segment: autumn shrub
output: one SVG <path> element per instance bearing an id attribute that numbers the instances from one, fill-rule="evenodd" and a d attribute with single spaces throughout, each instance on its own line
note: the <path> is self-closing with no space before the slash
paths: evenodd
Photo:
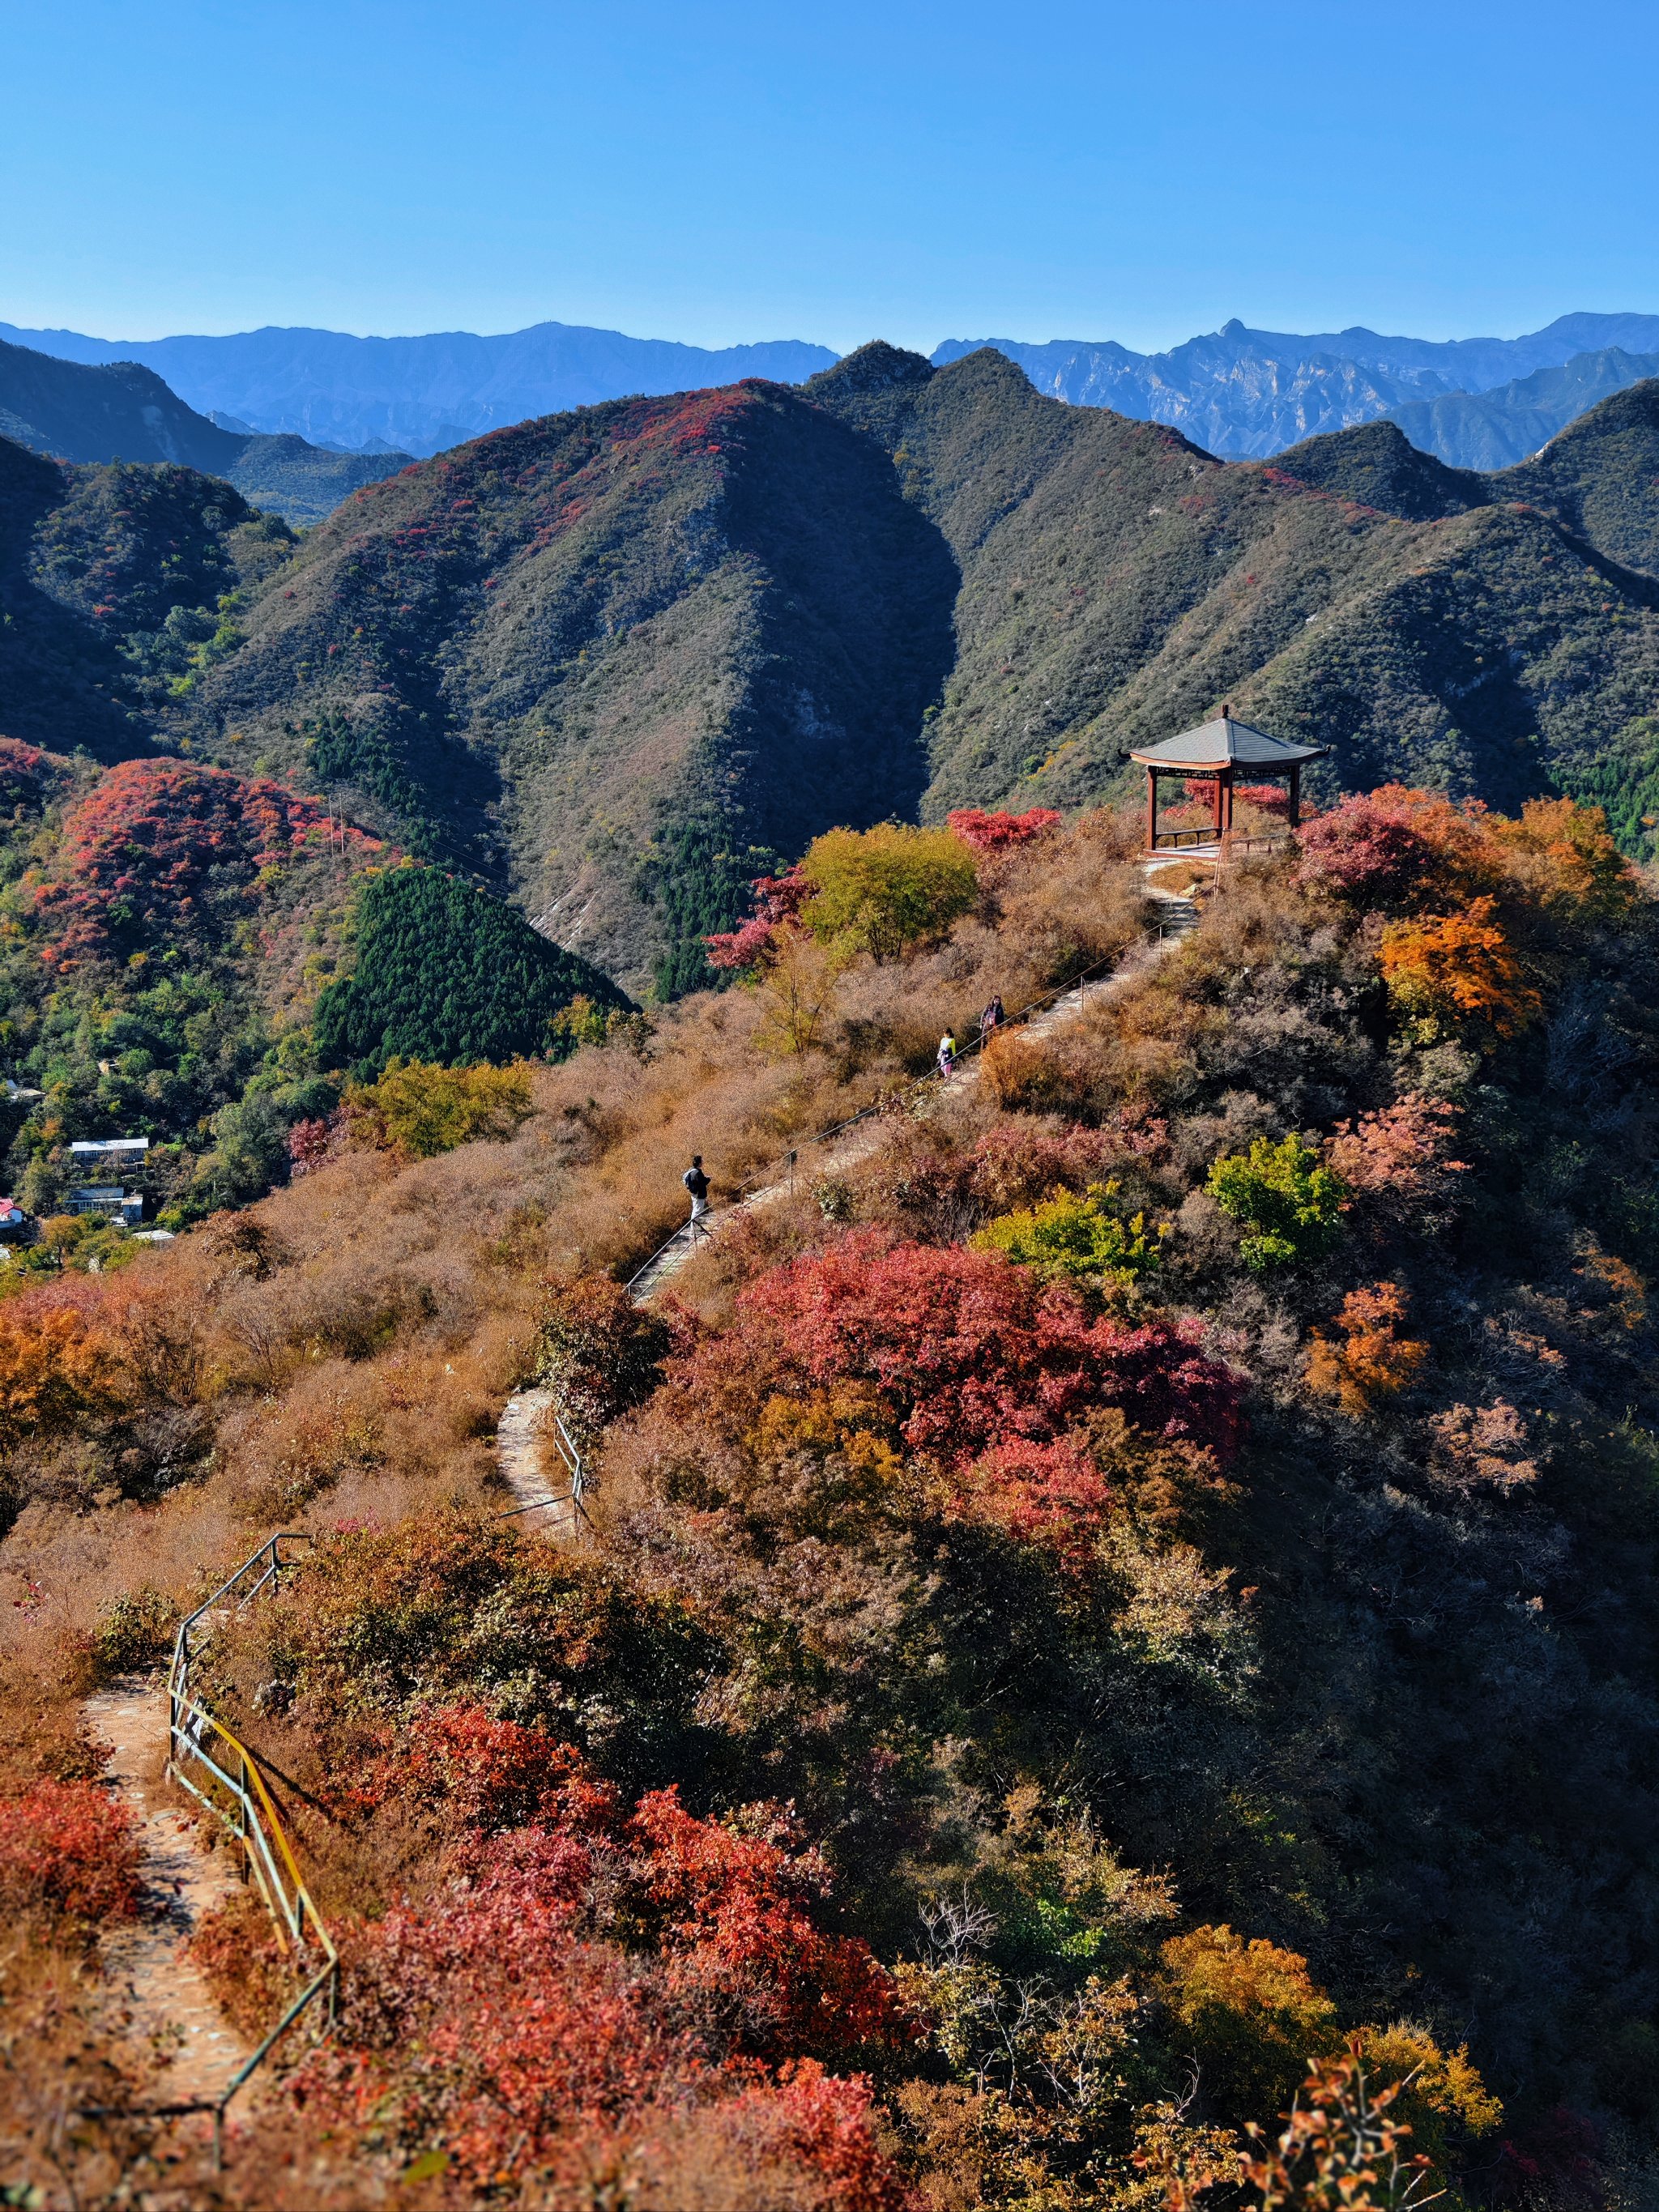
<path id="1" fill-rule="evenodd" d="M 111 1676 L 128 1674 L 155 1666 L 169 1654 L 179 1614 L 176 1603 L 154 1587 L 147 1583 L 135 1591 L 120 1593 L 105 1607 L 94 1636 L 94 1652 L 100 1668 Z"/>
<path id="2" fill-rule="evenodd" d="M 1052 1442 L 1074 1420 L 1101 1406 L 1115 1406 L 1150 1435 L 1194 1439 L 1230 1455 L 1238 1434 L 1237 1378 L 1199 1351 L 1197 1334 L 1187 1324 L 1161 1321 L 1131 1328 L 1107 1317 L 1093 1318 L 1069 1282 L 1043 1283 L 998 1253 L 891 1244 L 880 1232 L 854 1231 L 826 1254 L 784 1265 L 742 1293 L 736 1345 L 758 1370 L 823 1385 L 845 1378 L 872 1382 L 891 1403 L 906 1443 L 959 1466 L 1013 1438 Z"/>
<path id="3" fill-rule="evenodd" d="M 1381 939 L 1381 965 L 1391 1000 L 1412 1038 L 1427 1045 L 1446 1036 L 1483 1042 L 1515 1036 L 1539 1017 L 1541 1004 L 1496 915 L 1495 902 L 1489 896 L 1473 900 L 1465 912 L 1389 923 Z"/>
<path id="4" fill-rule="evenodd" d="M 1161 1122 L 1134 1127 L 1120 1120 L 1105 1127 L 1020 1115 L 997 1121 L 975 1141 L 968 1177 L 974 1197 L 996 1214 L 1030 1206 L 1058 1189 L 1076 1192 L 1102 1180 L 1111 1165 L 1154 1161 L 1166 1148 L 1167 1134 Z"/>
<path id="5" fill-rule="evenodd" d="M 1164 2002 L 1179 2028 L 1188 2036 L 1211 2107 L 1240 2121 L 1259 2112 L 1276 2112 L 1286 2104 L 1311 2055 L 1331 2046 L 1339 2032 L 1336 2007 L 1312 1979 L 1305 1957 L 1263 1939 L 1247 1940 L 1225 1924 L 1203 1926 L 1164 1942 L 1161 1954 L 1165 1973 Z"/>
<path id="6" fill-rule="evenodd" d="M 1356 1200 L 1395 1224 L 1413 1224 L 1425 1231 L 1443 1228 L 1458 1199 L 1458 1178 L 1470 1172 L 1468 1163 L 1449 1157 L 1462 1114 L 1460 1108 L 1411 1091 L 1385 1106 L 1341 1121 L 1325 1146 L 1326 1162 Z"/>
<path id="7" fill-rule="evenodd" d="M 971 1239 L 973 1249 L 1000 1251 L 1017 1264 L 1030 1268 L 1042 1280 L 1065 1277 L 1076 1280 L 1128 1285 L 1158 1267 L 1161 1245 L 1170 1231 L 1167 1223 L 1148 1227 L 1144 1211 L 1128 1214 L 1114 1205 L 1121 1187 L 1116 1181 L 1091 1184 L 1083 1194 L 1060 1189 L 1042 1204 L 1000 1215 Z"/>
<path id="8" fill-rule="evenodd" d="M 981 1079 L 1002 1111 L 1027 1115 L 1059 1115 L 1071 1117 L 1087 1109 L 1093 1095 L 1095 1071 L 1072 1041 L 1030 1036 L 1016 1026 L 995 1032 L 980 1056 Z"/>
<path id="9" fill-rule="evenodd" d="M 550 1283 L 538 1332 L 538 1371 L 551 1389 L 560 1413 L 580 1439 L 594 1441 L 620 1415 L 641 1402 L 657 1385 L 672 1340 L 670 1327 L 657 1315 L 637 1303 L 611 1277 L 589 1273 Z"/>
<path id="10" fill-rule="evenodd" d="M 946 814 L 946 825 L 953 835 L 976 852 L 992 854 L 1006 852 L 1034 841 L 1060 826 L 1063 817 L 1058 810 L 1038 807 L 1020 815 L 975 808 L 957 809 Z"/>
<path id="11" fill-rule="evenodd" d="M 479 1139 L 509 1137 L 531 1114 L 532 1103 L 527 1068 L 522 1061 L 501 1068 L 486 1064 L 459 1068 L 392 1056 L 374 1084 L 348 1085 L 343 1106 L 352 1139 L 411 1159 L 428 1158 Z"/>
<path id="12" fill-rule="evenodd" d="M 907 2040 L 913 2031 L 890 1979 L 859 1940 L 824 1932 L 817 1917 L 830 1887 L 829 1869 L 778 1808 L 756 1808 L 727 1825 L 694 1818 L 672 1790 L 645 1794 L 634 1806 L 574 1765 L 543 1795 L 537 1824 L 477 1840 L 459 1856 L 455 1878 L 425 1911 L 403 1906 L 349 1932 L 343 2014 L 333 2045 L 308 2057 L 293 2077 L 292 2091 L 308 2114 L 342 2124 L 388 2124 L 408 2152 L 440 2140 L 467 2176 L 483 2181 L 510 2164 L 542 2165 L 573 2124 L 641 2126 L 657 2106 L 780 2096 L 797 2130 L 797 2152 L 886 2187 L 889 2171 L 856 2127 L 869 2099 L 837 2094 L 810 2056 Z"/>
<path id="13" fill-rule="evenodd" d="M 1380 1400 L 1395 1396 L 1409 1386 L 1430 1357 L 1427 1343 L 1400 1334 L 1408 1301 L 1400 1285 L 1388 1280 L 1347 1292 L 1337 1317 L 1340 1341 L 1315 1331 L 1307 1370 L 1310 1385 L 1322 1395 L 1335 1398 L 1347 1412 L 1358 1415 L 1372 1409 Z"/>
<path id="14" fill-rule="evenodd" d="M 798 871 L 812 894 L 800 911 L 805 926 L 822 941 L 857 946 L 880 961 L 893 959 L 912 945 L 942 934 L 972 903 L 978 882 L 972 852 L 950 831 L 886 823 L 864 833 L 836 829 L 813 840 Z"/>
<path id="15" fill-rule="evenodd" d="M 1367 793 L 1348 794 L 1334 808 L 1306 825 L 1300 834 L 1302 880 L 1310 885 L 1375 907 L 1432 908 L 1454 896 L 1465 898 L 1492 891 L 1501 874 L 1502 864 L 1480 810 L 1462 810 L 1442 795 L 1389 784 Z"/>
<path id="16" fill-rule="evenodd" d="M 1318 1151 L 1293 1133 L 1275 1145 L 1264 1136 L 1255 1139 L 1247 1154 L 1226 1155 L 1212 1164 L 1206 1186 L 1217 1206 L 1247 1229 L 1239 1252 L 1246 1265 L 1260 1273 L 1317 1257 L 1332 1249 L 1340 1234 L 1346 1188 L 1339 1176 L 1322 1163 Z"/>
<path id="17" fill-rule="evenodd" d="M 416 1698 L 481 1697 L 524 1726 L 545 1725 L 599 1749 L 619 1772 L 651 1777 L 686 1748 L 706 1641 L 679 1604 L 629 1591 L 602 1561 L 515 1534 L 509 1525 L 453 1513 L 414 1515 L 391 1529 L 348 1528 L 321 1534 L 295 1580 L 245 1626 L 262 1653 L 257 1666 L 292 1683 L 301 1714 L 400 1717 Z"/>
<path id="18" fill-rule="evenodd" d="M 42 1778 L 17 1796 L 0 1801 L 0 1904 L 10 1917 L 42 1915 L 50 1923 L 88 1929 L 136 1915 L 140 1901 L 139 1850 L 131 1814 L 106 1788 L 95 1782 Z"/>
<path id="19" fill-rule="evenodd" d="M 1617 925 L 1629 919 L 1640 894 L 1634 870 L 1615 844 L 1601 807 L 1581 805 L 1565 797 L 1526 800 L 1518 820 L 1489 817 L 1491 830 L 1521 890 L 1547 911 L 1582 925 Z"/>
<path id="20" fill-rule="evenodd" d="M 0 1305 L 0 1449 L 9 1449 L 28 1436 L 64 1429 L 79 1415 L 107 1410 L 118 1401 L 118 1387 L 114 1347 L 108 1336 L 80 1306 L 64 1302 L 54 1290 L 42 1290 Z"/>

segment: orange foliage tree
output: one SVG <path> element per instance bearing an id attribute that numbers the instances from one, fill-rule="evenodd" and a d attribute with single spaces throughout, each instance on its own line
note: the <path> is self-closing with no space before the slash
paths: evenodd
<path id="1" fill-rule="evenodd" d="M 1495 901 L 1486 896 L 1472 901 L 1467 911 L 1388 924 L 1382 935 L 1381 963 L 1390 996 L 1411 1034 L 1422 1043 L 1451 1036 L 1487 1040 L 1513 1036 L 1536 1019 L 1541 1009 L 1538 993 L 1527 981 L 1504 929 L 1497 923 Z"/>
<path id="2" fill-rule="evenodd" d="M 1404 1390 L 1429 1357 L 1426 1342 L 1401 1337 L 1398 1332 L 1407 1310 L 1406 1293 L 1396 1282 L 1383 1281 L 1348 1292 L 1337 1317 L 1343 1339 L 1339 1344 L 1316 1332 L 1308 1367 L 1309 1384 L 1322 1394 L 1337 1398 L 1346 1411 L 1356 1415 L 1368 1411 L 1376 1401 Z"/>
<path id="3" fill-rule="evenodd" d="M 112 1401 L 114 1387 L 112 1348 L 106 1336 L 74 1306 L 45 1304 L 27 1297 L 0 1308 L 0 1449 L 12 1448 L 29 1434 L 65 1427 L 83 1413 L 102 1409 Z"/>

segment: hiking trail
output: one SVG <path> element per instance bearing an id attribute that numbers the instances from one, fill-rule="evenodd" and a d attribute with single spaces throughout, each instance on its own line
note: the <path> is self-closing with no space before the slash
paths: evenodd
<path id="1" fill-rule="evenodd" d="M 139 1916 L 105 1933 L 98 1954 L 113 1996 L 131 2012 L 131 2036 L 147 2044 L 165 2061 L 154 2093 L 159 2103 L 217 2102 L 235 2072 L 251 2055 L 251 2046 L 224 2021 L 205 1975 L 182 1948 L 208 1911 L 240 1893 L 228 1850 L 203 1851 L 197 1843 L 194 1822 L 163 1781 L 162 1762 L 168 1741 L 168 1700 L 165 1681 L 126 1676 L 87 1698 L 83 1709 L 94 1737 L 112 1747 L 106 1774 L 114 1793 L 136 1817 L 143 1889 Z"/>

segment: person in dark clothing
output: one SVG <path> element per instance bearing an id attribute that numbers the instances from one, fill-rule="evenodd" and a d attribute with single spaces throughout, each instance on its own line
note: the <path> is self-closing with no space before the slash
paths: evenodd
<path id="1" fill-rule="evenodd" d="M 1000 994 L 994 994 L 982 1012 L 980 1025 L 982 1043 L 988 1042 L 997 1029 L 1004 1024 L 1006 1017 L 1003 1003 Z"/>
<path id="2" fill-rule="evenodd" d="M 702 1155 L 694 1156 L 690 1166 L 683 1176 L 683 1184 L 691 1196 L 691 1212 L 690 1224 L 694 1236 L 700 1231 L 706 1235 L 705 1218 L 708 1212 L 709 1180 L 703 1170 Z"/>

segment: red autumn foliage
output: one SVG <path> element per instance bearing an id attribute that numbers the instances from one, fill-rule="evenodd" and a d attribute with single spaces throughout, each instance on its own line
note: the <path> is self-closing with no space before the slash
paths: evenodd
<path id="1" fill-rule="evenodd" d="M 138 1849 L 131 1814 L 108 1790 L 96 1783 L 41 1778 L 19 1797 L 0 1802 L 0 1907 L 9 1920 L 34 1911 L 88 1926 L 134 1917 L 139 1905 Z"/>
<path id="2" fill-rule="evenodd" d="M 710 966 L 726 971 L 750 969 L 761 964 L 774 949 L 778 931 L 794 923 L 812 890 L 795 868 L 779 877 L 763 876 L 754 880 L 755 913 L 734 932 L 713 933 L 703 939 Z"/>
<path id="3" fill-rule="evenodd" d="M 1494 854 L 1477 811 L 1460 809 L 1442 796 L 1394 784 L 1345 798 L 1334 810 L 1306 825 L 1301 835 L 1303 881 L 1369 905 L 1422 907 L 1454 895 L 1474 896 L 1494 878 Z"/>
<path id="4" fill-rule="evenodd" d="M 0 800 L 15 805 L 35 793 L 54 768 L 61 768 L 64 763 L 52 762 L 41 749 L 7 737 L 0 737 Z"/>
<path id="5" fill-rule="evenodd" d="M 817 1384 L 853 1378 L 875 1383 L 894 1404 L 906 1443 L 960 1468 L 1015 1439 L 1051 1443 L 1091 1411 L 1114 1406 L 1150 1436 L 1207 1444 L 1225 1462 L 1236 1449 L 1240 1431 L 1238 1378 L 1201 1352 L 1195 1326 L 1160 1322 L 1133 1328 L 1091 1313 L 1069 1284 L 1043 1284 L 997 1253 L 890 1243 L 879 1230 L 856 1231 L 823 1255 L 788 1262 L 752 1285 L 740 1298 L 740 1326 L 750 1358 Z"/>
<path id="6" fill-rule="evenodd" d="M 1022 1541 L 1046 1546 L 1065 1559 L 1083 1559 L 1091 1551 L 1092 1535 L 1103 1522 L 1111 1498 L 1110 1487 L 1087 1453 L 1068 1439 L 1043 1443 L 1020 1438 L 997 1446 L 961 1472 L 955 1516 L 997 1527 Z"/>
<path id="7" fill-rule="evenodd" d="M 673 1789 L 647 1794 L 634 1808 L 546 1732 L 495 1720 L 477 1706 L 459 1704 L 423 1718 L 405 1772 L 489 1820 L 536 1806 L 534 1824 L 464 1841 L 449 1887 L 422 1911 L 401 1905 L 349 1936 L 344 2014 L 334 2044 L 309 2057 L 294 2080 L 295 2094 L 319 2118 L 392 2127 L 410 2148 L 441 2139 L 460 2170 L 477 2180 L 556 2156 L 573 2127 L 651 2134 L 653 2113 L 708 2107 L 821 2180 L 823 2203 L 871 2212 L 902 2201 L 872 2133 L 868 2084 L 826 2075 L 811 2052 L 908 2039 L 914 2032 L 890 1978 L 861 1942 L 824 1933 L 811 1911 L 830 1892 L 829 1868 L 781 1808 L 753 1808 L 730 1827 L 687 1813 Z"/>
<path id="8" fill-rule="evenodd" d="M 1357 1198 L 1374 1201 L 1394 1216 L 1413 1216 L 1430 1226 L 1439 1218 L 1424 1210 L 1443 1207 L 1455 1194 L 1455 1178 L 1468 1171 L 1468 1164 L 1449 1157 L 1462 1109 L 1413 1091 L 1383 1108 L 1341 1123 L 1325 1146 L 1327 1161 Z"/>
<path id="9" fill-rule="evenodd" d="M 191 933 L 222 908 L 241 912 L 252 899 L 257 876 L 326 833 L 326 810 L 267 778 L 245 779 L 228 771 L 173 759 L 126 761 L 112 769 L 67 815 L 54 878 L 36 888 L 36 907 L 42 918 L 57 924 L 57 940 L 42 957 L 62 966 L 110 949 L 113 942 Z M 378 849 L 376 842 L 353 830 L 348 839 L 361 852 Z"/>
<path id="10" fill-rule="evenodd" d="M 1023 845 L 1058 827 L 1062 818 L 1059 810 L 1037 807 L 1022 815 L 974 808 L 953 810 L 946 815 L 947 828 L 959 839 L 977 852 L 996 854 Z"/>

